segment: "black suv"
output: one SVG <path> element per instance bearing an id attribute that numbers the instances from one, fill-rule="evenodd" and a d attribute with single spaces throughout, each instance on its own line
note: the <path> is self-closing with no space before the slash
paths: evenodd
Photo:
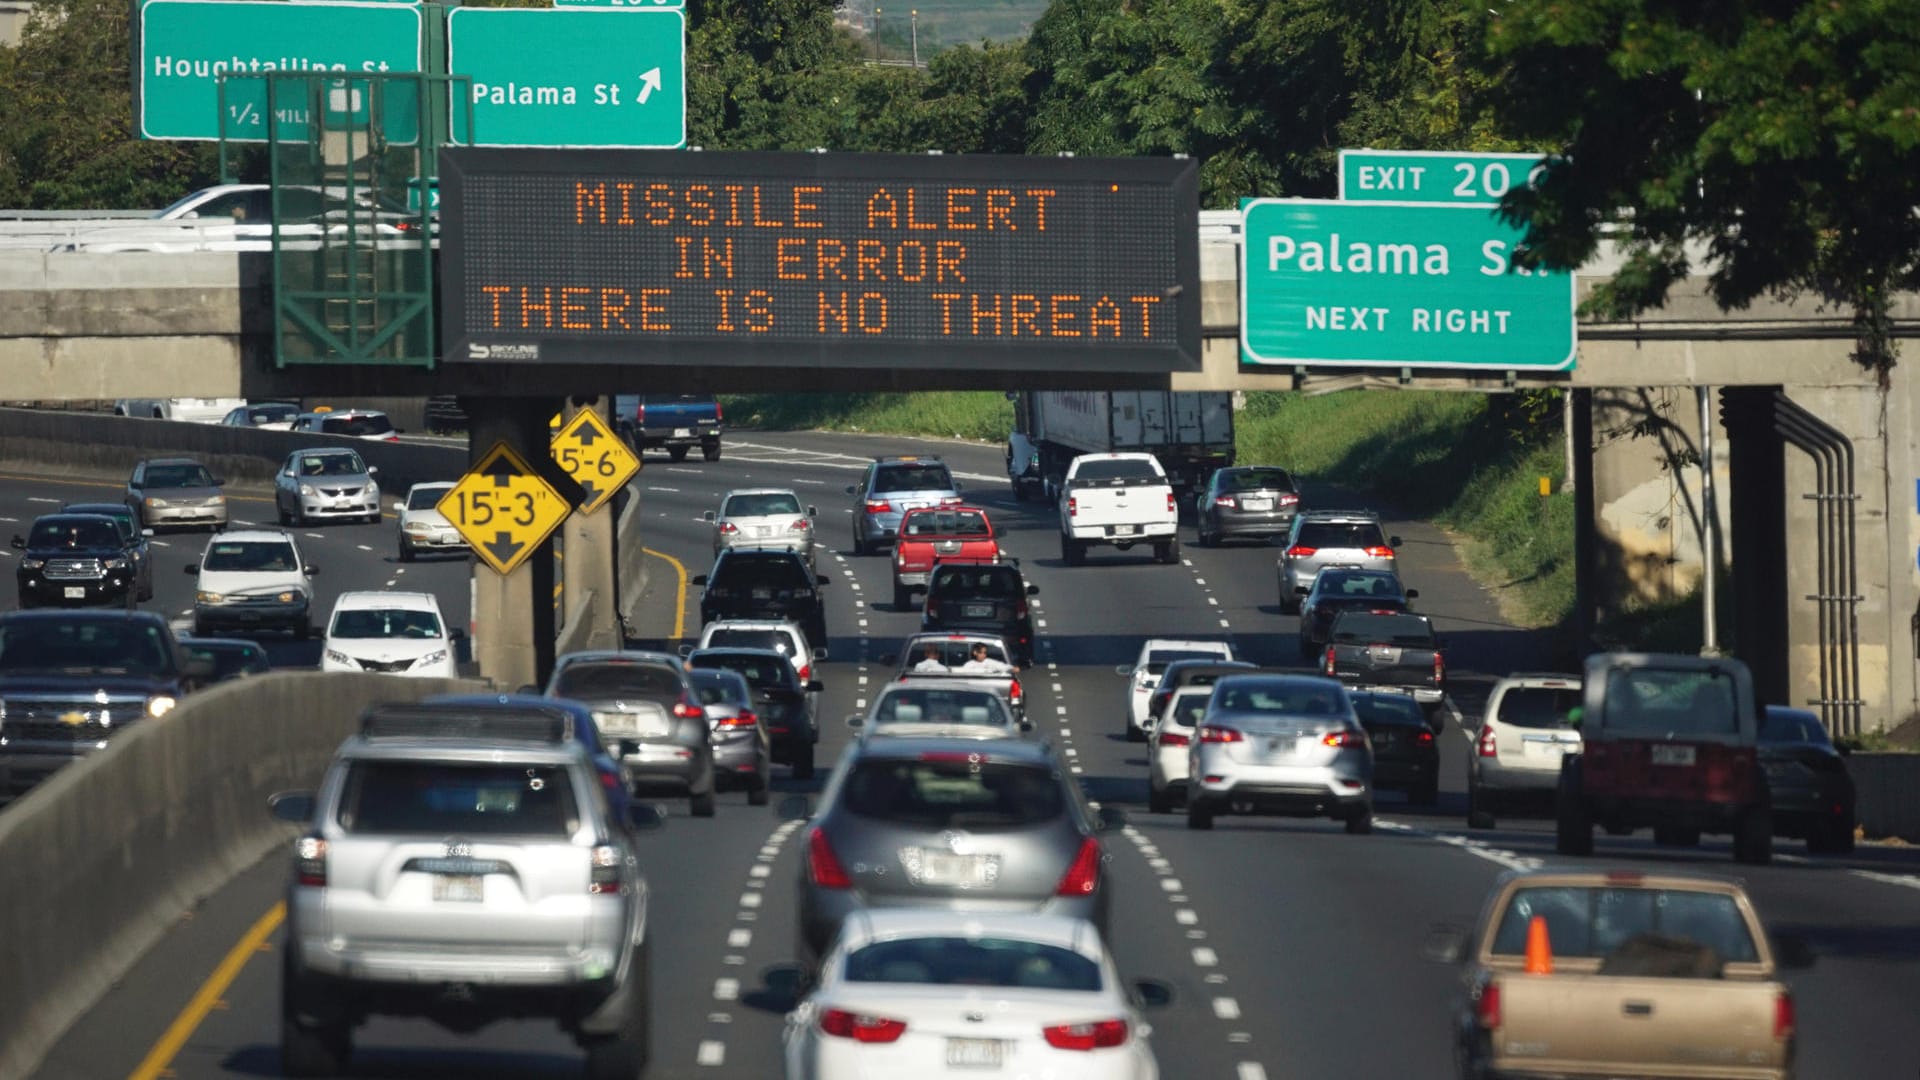
<path id="1" fill-rule="evenodd" d="M 1027 584 L 1016 564 L 1003 563 L 991 565 L 954 564 L 936 565 L 930 575 L 922 622 L 922 631 L 984 630 L 998 635 L 1010 646 L 1022 668 L 1033 665 L 1033 625 L 1028 597 L 1039 594 L 1038 586 Z"/>
<path id="2" fill-rule="evenodd" d="M 0 745 L 0 801 L 22 794 L 55 770 L 87 755 L 140 720 L 164 716 L 196 682 L 213 677 L 212 660 L 189 658 L 162 617 L 154 613 L 41 611 L 0 614 L 0 705 L 6 738 Z"/>
<path id="3" fill-rule="evenodd" d="M 725 550 L 719 555 L 708 574 L 694 576 L 691 583 L 704 587 L 701 602 L 702 625 L 723 619 L 787 619 L 800 623 L 810 641 L 819 647 L 828 647 L 823 598 L 818 589 L 829 584 L 829 577 L 812 573 L 801 556 L 789 551 L 761 550 Z"/>
<path id="4" fill-rule="evenodd" d="M 47 605 L 81 605 L 120 602 L 133 603 L 136 569 L 119 525 L 112 519 L 100 514 L 49 514 L 36 519 L 26 536 L 14 535 L 11 546 L 22 553 L 16 571 L 20 607 L 24 609 Z"/>

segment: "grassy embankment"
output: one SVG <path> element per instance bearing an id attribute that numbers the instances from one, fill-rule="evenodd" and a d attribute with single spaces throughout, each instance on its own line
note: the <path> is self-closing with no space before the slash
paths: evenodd
<path id="1" fill-rule="evenodd" d="M 1516 442 L 1509 424 L 1491 413 L 1487 396 L 1429 392 L 1354 391 L 1317 397 L 1275 393 L 1252 393 L 1237 419 L 1238 461 L 1284 464 L 1314 482 L 1369 492 L 1401 512 L 1432 519 L 1465 538 L 1467 565 L 1481 581 L 1497 588 L 1507 615 L 1530 626 L 1556 624 L 1572 609 L 1574 586 L 1571 550 L 1573 504 L 1563 489 L 1564 455 L 1559 440 L 1529 446 Z M 1003 440 L 1011 422 L 1011 406 L 999 392 L 915 394 L 753 395 L 727 400 L 729 421 L 770 429 L 808 428 Z M 1538 493 L 1538 477 L 1548 476 L 1553 494 L 1543 499 Z"/>

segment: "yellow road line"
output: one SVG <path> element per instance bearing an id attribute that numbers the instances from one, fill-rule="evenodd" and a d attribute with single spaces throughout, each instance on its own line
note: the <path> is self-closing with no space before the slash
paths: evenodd
<path id="1" fill-rule="evenodd" d="M 229 988 L 251 957 L 262 950 L 268 939 L 283 922 L 285 915 L 285 903 L 280 901 L 267 911 L 231 949 L 130 1075 L 128 1080 L 156 1080 L 169 1070 L 173 1060 L 210 1012 L 218 1006 Z"/>
<path id="2" fill-rule="evenodd" d="M 680 561 L 668 554 L 649 548 L 643 548 L 644 553 L 661 559 L 669 563 L 676 572 L 678 581 L 677 585 L 674 629 L 672 637 L 677 640 L 683 636 L 685 627 L 688 584 L 688 576 L 686 568 Z"/>

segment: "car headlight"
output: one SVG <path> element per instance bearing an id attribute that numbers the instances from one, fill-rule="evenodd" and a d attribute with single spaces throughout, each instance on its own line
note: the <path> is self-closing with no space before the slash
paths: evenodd
<path id="1" fill-rule="evenodd" d="M 415 666 L 426 666 L 442 662 L 448 659 L 448 650 L 442 649 L 425 655 L 415 662 Z"/>
<path id="2" fill-rule="evenodd" d="M 352 665 L 352 660 L 345 654 L 336 650 L 328 649 L 324 651 L 326 659 L 342 665 Z"/>
<path id="3" fill-rule="evenodd" d="M 164 716 L 176 706 L 177 702 L 176 698 L 168 695 L 158 695 L 147 699 L 146 712 L 149 717 L 158 718 Z"/>
<path id="4" fill-rule="evenodd" d="M 302 496 L 313 497 L 317 494 L 316 489 L 311 485 L 303 483 L 299 485 L 299 491 Z"/>
<path id="5" fill-rule="evenodd" d="M 144 501 L 146 506 L 157 509 L 162 509 L 167 508 L 168 504 L 165 500 L 153 497 L 146 497 Z"/>
<path id="6" fill-rule="evenodd" d="M 196 592 L 196 600 L 198 603 L 211 604 L 222 604 L 225 600 L 224 595 L 216 592 L 201 591 Z"/>
<path id="7" fill-rule="evenodd" d="M 431 526 L 424 522 L 414 521 L 405 523 L 403 530 L 409 534 L 420 535 L 425 535 L 429 534 L 433 531 Z"/>
<path id="8" fill-rule="evenodd" d="M 127 564 L 126 558 L 122 557 L 113 557 L 105 560 L 103 564 L 104 568 L 111 570 L 124 568 Z"/>
<path id="9" fill-rule="evenodd" d="M 212 507 L 224 506 L 227 498 L 223 495 L 216 495 L 205 500 L 205 505 Z"/>
<path id="10" fill-rule="evenodd" d="M 277 594 L 276 598 L 279 603 L 294 603 L 304 599 L 304 594 L 298 590 L 288 590 Z"/>
<path id="11" fill-rule="evenodd" d="M 42 559 L 23 559 L 21 564 L 24 569 L 31 570 L 41 570 L 45 565 L 46 560 Z"/>

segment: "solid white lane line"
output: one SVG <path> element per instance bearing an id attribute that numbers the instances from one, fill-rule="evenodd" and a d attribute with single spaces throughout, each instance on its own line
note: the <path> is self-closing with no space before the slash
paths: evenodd
<path id="1" fill-rule="evenodd" d="M 44 504 L 56 504 L 61 503 L 59 499 L 44 497 L 27 497 L 28 502 Z"/>
<path id="2" fill-rule="evenodd" d="M 680 489 L 671 487 L 649 486 L 645 489 L 653 492 L 674 493 L 680 493 Z"/>

